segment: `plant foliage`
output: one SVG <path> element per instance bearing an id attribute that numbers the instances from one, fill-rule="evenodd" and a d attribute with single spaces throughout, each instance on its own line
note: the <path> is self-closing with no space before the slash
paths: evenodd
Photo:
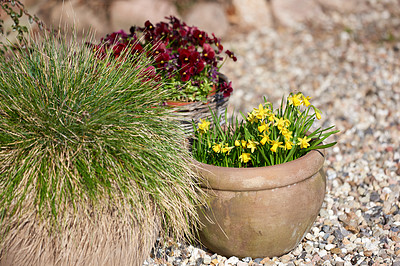
<path id="1" fill-rule="evenodd" d="M 217 38 L 214 34 L 210 35 L 206 32 L 194 26 L 189 26 L 184 22 L 175 17 L 171 16 L 166 22 L 162 21 L 153 25 L 150 21 L 146 21 L 144 27 L 139 27 L 135 26 L 131 27 L 129 34 L 122 30 L 109 34 L 101 40 L 100 45 L 93 45 L 93 47 L 103 54 L 111 50 L 114 57 L 119 57 L 122 51 L 128 51 L 134 54 L 140 53 L 144 51 L 144 47 L 149 47 L 153 52 L 146 55 L 154 59 L 153 67 L 155 68 L 157 74 L 167 78 L 169 82 L 164 85 L 171 91 L 168 100 L 181 101 L 200 101 L 207 102 L 207 98 L 214 88 L 213 85 L 216 86 L 215 92 L 220 92 L 222 97 L 229 97 L 233 90 L 230 82 L 225 82 L 219 83 L 220 69 L 225 61 L 222 55 L 224 51 L 220 38 Z M 231 51 L 225 50 L 226 58 L 230 58 L 236 61 L 237 59 Z"/>
<path id="2" fill-rule="evenodd" d="M 97 55 L 74 38 L 67 42 L 61 35 L 46 35 L 43 41 L 30 42 L 30 49 L 15 52 L 10 59 L 0 57 L 0 235 L 3 239 L 10 228 L 10 220 L 31 211 L 48 228 L 57 231 L 64 226 L 70 212 L 83 211 L 90 221 L 106 208 L 116 212 L 129 224 L 142 221 L 153 215 L 154 209 L 162 217 L 165 230 L 179 236 L 189 232 L 190 218 L 196 220 L 195 206 L 202 201 L 187 160 L 188 154 L 184 147 L 184 135 L 170 118 L 168 111 L 158 104 L 168 91 L 162 90 L 162 81 L 156 80 L 148 67 L 152 62 L 143 56 L 132 58 L 127 54 L 116 61 L 108 56 L 103 60 L 99 60 Z"/>
<path id="3" fill-rule="evenodd" d="M 193 124 L 195 135 L 192 147 L 192 152 L 195 159 L 201 162 L 213 165 L 228 167 L 257 167 L 274 165 L 283 163 L 297 159 L 311 150 L 332 147 L 336 142 L 325 144 L 321 143 L 331 135 L 340 132 L 331 130 L 333 126 L 324 129 L 319 128 L 311 132 L 315 120 L 321 118 L 321 112 L 309 102 L 309 98 L 300 93 L 295 94 L 291 93 L 285 102 L 283 98 L 280 107 L 274 110 L 272 103 L 265 101 L 265 105 L 261 104 L 246 116 L 242 114 L 243 120 L 239 122 L 239 118 L 233 116 L 229 124 L 226 118 L 226 127 L 221 127 L 220 122 L 221 118 L 213 114 L 214 122 L 210 129 L 210 122 L 206 120 L 201 120 L 196 127 L 195 121 Z"/>

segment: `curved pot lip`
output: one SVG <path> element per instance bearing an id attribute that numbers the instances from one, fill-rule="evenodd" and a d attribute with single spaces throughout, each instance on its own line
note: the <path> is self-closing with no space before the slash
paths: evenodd
<path id="1" fill-rule="evenodd" d="M 208 184 L 202 184 L 206 187 L 216 190 L 241 191 L 253 191 L 278 188 L 293 185 L 309 178 L 316 174 L 323 166 L 325 159 L 325 150 L 312 150 L 298 159 L 281 164 L 270 166 L 260 167 L 244 168 L 224 167 L 211 165 L 199 162 L 193 158 L 193 163 L 198 172 L 205 180 Z"/>

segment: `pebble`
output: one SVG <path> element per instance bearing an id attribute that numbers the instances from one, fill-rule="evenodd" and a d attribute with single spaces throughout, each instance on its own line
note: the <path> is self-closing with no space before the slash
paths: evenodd
<path id="1" fill-rule="evenodd" d="M 183 243 L 179 246 L 181 265 L 235 265 L 255 264 L 268 265 L 286 265 L 292 263 L 296 265 L 400 265 L 400 179 L 400 80 L 399 53 L 400 41 L 400 20 L 382 18 L 388 15 L 397 18 L 398 0 L 372 1 L 374 7 L 366 11 L 362 9 L 347 15 L 332 13 L 329 22 L 314 27 L 310 26 L 293 32 L 261 28 L 245 33 L 234 33 L 228 42 L 224 42 L 224 47 L 235 52 L 238 62 L 227 61 L 221 70 L 232 80 L 234 91 L 229 101 L 228 111 L 247 112 L 259 104 L 264 96 L 277 107 L 283 94 L 299 90 L 312 97 L 310 102 L 322 111 L 322 119 L 317 123 L 324 127 L 335 124 L 340 133 L 332 137 L 332 141 L 338 141 L 337 145 L 326 150 L 327 191 L 322 209 L 313 226 L 299 245 L 287 254 L 273 258 L 253 258 L 248 261 L 236 257 L 212 256 L 203 248 Z M 168 261 L 164 251 L 171 247 L 170 241 L 164 241 L 158 261 L 149 258 L 145 265 L 166 265 Z M 394 40 L 387 40 L 389 33 L 394 36 Z M 176 262 L 178 252 L 173 251 Z"/>

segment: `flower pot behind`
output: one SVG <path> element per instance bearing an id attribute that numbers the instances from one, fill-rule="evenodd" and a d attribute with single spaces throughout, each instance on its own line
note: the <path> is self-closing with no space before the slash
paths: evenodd
<path id="1" fill-rule="evenodd" d="M 323 169 L 324 157 L 320 151 L 313 151 L 294 161 L 275 166 L 252 168 L 232 168 L 220 167 L 198 163 L 199 174 L 203 176 L 209 183 L 210 188 L 205 189 L 211 196 L 209 208 L 199 211 L 204 226 L 200 233 L 202 243 L 213 251 L 226 256 L 249 257 L 254 258 L 280 256 L 295 248 L 305 235 L 309 231 L 319 212 L 325 195 L 326 179 Z"/>
<path id="2" fill-rule="evenodd" d="M 70 215 L 68 223 L 61 234 L 53 234 L 45 228 L 33 213 L 15 219 L 15 223 L 7 237 L 0 247 L 0 266 L 16 265 L 21 266 L 46 266 L 57 265 L 61 266 L 78 265 L 93 266 L 102 265 L 124 265 L 141 266 L 149 255 L 161 227 L 160 221 L 155 212 L 152 220 L 138 222 L 131 224 L 122 223 L 116 211 L 107 210 L 97 219 L 89 219 L 84 215 Z M 17 230 L 17 224 L 22 224 Z"/>
<path id="3" fill-rule="evenodd" d="M 167 105 L 174 108 L 174 118 L 179 121 L 181 127 L 185 132 L 189 133 L 193 133 L 193 126 L 192 121 L 197 121 L 197 122 L 201 119 L 208 119 L 212 123 L 213 121 L 210 109 L 218 116 L 224 116 L 228 105 L 229 97 L 224 97 L 223 92 L 211 93 L 207 98 L 207 103 L 199 102 L 166 102 Z M 228 78 L 223 74 L 219 74 L 220 83 L 225 82 L 229 83 Z M 221 119 L 221 123 L 225 123 L 225 119 Z"/>

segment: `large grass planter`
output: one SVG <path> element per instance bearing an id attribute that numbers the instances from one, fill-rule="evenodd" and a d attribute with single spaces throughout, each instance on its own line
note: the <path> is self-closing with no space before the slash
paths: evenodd
<path id="1" fill-rule="evenodd" d="M 39 219 L 35 215 L 22 217 L 23 221 L 16 221 L 3 245 L 0 252 L 0 266 L 9 266 L 13 265 L 26 266 L 48 266 L 52 265 L 63 266 L 77 265 L 92 266 L 126 265 L 141 266 L 148 257 L 161 228 L 160 217 L 156 213 L 146 221 L 141 221 L 134 224 L 123 224 L 115 211 L 108 209 L 94 222 L 84 215 L 80 216 L 76 214 L 70 216 L 70 222 L 60 235 L 49 232 Z M 23 222 L 23 226 L 16 230 L 19 222 Z"/>
<path id="2" fill-rule="evenodd" d="M 145 258 L 149 255 L 157 236 L 169 236 L 178 238 L 190 236 L 197 220 L 196 207 L 203 202 L 200 189 L 189 163 L 189 153 L 182 144 L 185 140 L 184 134 L 161 102 L 170 95 L 163 88 L 163 81 L 153 78 L 146 55 L 137 56 L 127 53 L 116 60 L 112 57 L 103 58 L 75 38 L 68 39 L 61 33 L 52 32 L 37 39 L 28 40 L 27 49 L 10 51 L 10 58 L 0 57 L 0 265 L 26 265 L 33 266 L 62 265 L 142 265 Z"/>
<path id="3" fill-rule="evenodd" d="M 221 167 L 195 162 L 199 173 L 208 183 L 204 185 L 204 190 L 211 196 L 209 207 L 199 211 L 203 225 L 200 234 L 202 243 L 211 250 L 226 256 L 249 257 L 255 258 L 279 256 L 294 249 L 310 229 L 318 214 L 324 198 L 326 186 L 326 177 L 323 169 L 324 155 L 320 150 L 314 150 L 296 160 L 273 166 L 249 168 L 237 168 Z"/>

